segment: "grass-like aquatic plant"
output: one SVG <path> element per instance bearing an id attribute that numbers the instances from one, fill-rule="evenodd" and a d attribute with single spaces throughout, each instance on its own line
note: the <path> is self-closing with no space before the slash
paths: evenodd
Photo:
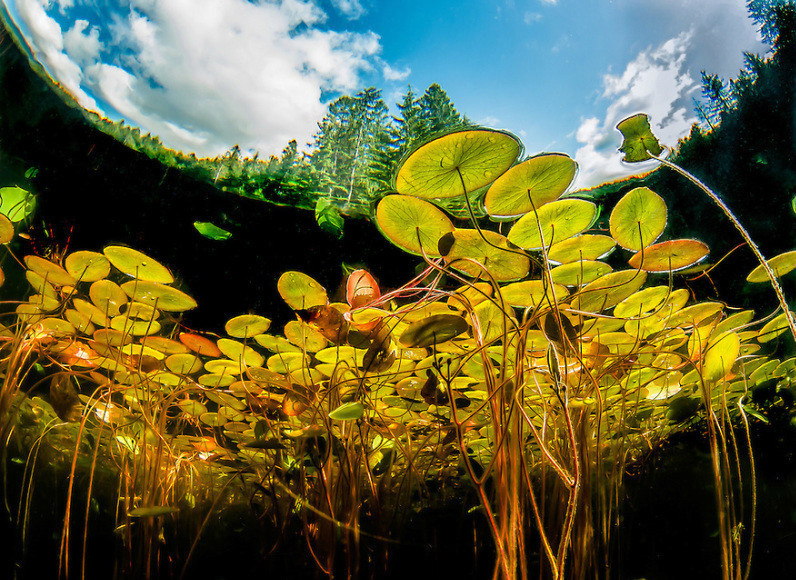
<path id="1" fill-rule="evenodd" d="M 568 193 L 577 166 L 562 154 L 542 154 L 517 163 L 522 145 L 510 134 L 482 129 L 456 132 L 425 143 L 409 154 L 396 172 L 396 193 L 381 199 L 374 215 L 379 228 L 392 243 L 423 258 L 425 269 L 401 288 L 384 292 L 369 272 L 358 270 L 348 276 L 345 302 L 334 303 L 321 283 L 300 272 L 285 272 L 276 285 L 296 317 L 276 333 L 266 317 L 245 313 L 228 321 L 221 337 L 184 328 L 179 315 L 197 303 L 176 287 L 171 271 L 147 255 L 121 246 L 69 253 L 60 261 L 29 255 L 22 260 L 34 295 L 15 307 L 2 331 L 0 413 L 5 450 L 27 462 L 19 519 L 23 536 L 42 458 L 69 475 L 61 547 L 61 575 L 78 575 L 85 563 L 88 531 L 75 538 L 75 518 L 88 524 L 93 498 L 109 494 L 121 553 L 120 574 L 152 576 L 172 565 L 187 571 L 212 515 L 246 502 L 280 534 L 299 527 L 314 561 L 324 573 L 357 575 L 365 558 L 359 551 L 364 537 L 381 544 L 386 559 L 408 507 L 446 493 L 471 489 L 478 504 L 461 506 L 479 511 L 488 523 L 496 555 L 496 577 L 610 577 L 610 551 L 627 467 L 674 433 L 706 418 L 711 442 L 725 579 L 749 575 L 755 511 L 734 495 L 741 473 L 739 457 L 748 442 L 737 441 L 733 425 L 748 426 L 745 409 L 751 389 L 771 379 L 794 381 L 796 357 L 781 361 L 766 347 L 789 328 L 787 313 L 755 321 L 753 311 L 735 311 L 720 301 L 695 301 L 677 277 L 707 257 L 708 247 L 695 240 L 659 240 L 667 222 L 665 199 L 644 187 L 625 194 L 610 214 L 608 231 L 592 230 L 600 210 L 592 201 Z M 458 228 L 434 200 L 461 197 L 467 206 L 472 228 Z M 193 529 L 194 543 L 178 555 L 169 544 L 176 524 Z M 785 257 L 771 267 L 781 274 L 793 263 Z M 473 193 L 488 186 L 482 208 Z M 485 210 L 499 225 L 477 220 Z M 530 553 L 542 554 L 532 570 Z"/>

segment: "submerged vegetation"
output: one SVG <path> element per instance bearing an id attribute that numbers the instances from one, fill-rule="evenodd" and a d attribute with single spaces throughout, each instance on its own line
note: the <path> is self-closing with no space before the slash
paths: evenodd
<path id="1" fill-rule="evenodd" d="M 455 493 L 462 510 L 475 509 L 489 529 L 499 577 L 611 577 L 611 551 L 627 468 L 675 433 L 695 424 L 707 425 L 715 482 L 723 577 L 748 576 L 755 525 L 754 474 L 741 474 L 740 457 L 750 453 L 748 415 L 759 415 L 751 399 L 758 390 L 793 388 L 796 357 L 787 358 L 789 316 L 776 312 L 763 317 L 718 301 L 695 299 L 684 276 L 698 274 L 709 247 L 693 239 L 660 241 L 669 214 L 665 197 L 643 186 L 626 193 L 605 217 L 594 202 L 568 193 L 576 164 L 563 154 L 541 154 L 517 163 L 523 147 L 512 134 L 488 129 L 469 129 L 434 138 L 412 150 L 394 173 L 395 193 L 382 198 L 376 210 L 377 225 L 390 242 L 423 258 L 424 269 L 402 287 L 385 292 L 366 270 L 348 275 L 344 302 L 332 302 L 324 286 L 306 274 L 289 270 L 278 279 L 278 292 L 297 316 L 276 333 L 267 317 L 246 313 L 228 320 L 222 336 L 185 328 L 180 314 L 198 306 L 177 284 L 169 269 L 137 250 L 113 244 L 98 252 L 81 250 L 48 259 L 32 254 L 21 260 L 32 295 L 11 309 L 3 333 L 0 408 L 6 453 L 26 465 L 18 518 L 24 539 L 40 470 L 53 469 L 67 476 L 65 516 L 60 536 L 60 573 L 74 575 L 85 571 L 89 535 L 72 524 L 97 509 L 108 513 L 117 538 L 118 574 L 177 573 L 189 564 L 211 516 L 247 503 L 277 536 L 299 528 L 317 568 L 327 574 L 370 574 L 374 556 L 360 549 L 365 539 L 377 547 L 379 562 L 389 567 L 391 547 L 411 506 L 431 505 Z M 644 117 L 622 123 L 628 161 L 661 153 Z M 470 228 L 458 227 L 437 204 L 457 197 L 470 214 Z M 796 266 L 792 252 L 770 260 L 779 277 Z M 174 552 L 179 527 L 194 530 L 189 548 Z M 13 240 L 14 222 L 0 216 L 4 244 Z M 496 228 L 477 216 L 485 214 L 498 221 Z"/>

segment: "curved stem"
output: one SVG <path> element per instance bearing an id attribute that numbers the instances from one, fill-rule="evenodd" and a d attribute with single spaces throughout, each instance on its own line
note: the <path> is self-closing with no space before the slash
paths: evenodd
<path id="1" fill-rule="evenodd" d="M 770 283 L 776 294 L 793 337 L 796 342 L 796 321 L 790 311 L 782 289 L 776 278 L 775 274 L 750 235 L 724 202 L 711 190 L 697 178 L 679 166 L 663 158 L 648 152 L 651 158 L 656 159 L 665 166 L 675 171 L 703 191 L 712 201 L 718 205 L 740 233 L 746 243 L 753 252 L 769 278 Z"/>

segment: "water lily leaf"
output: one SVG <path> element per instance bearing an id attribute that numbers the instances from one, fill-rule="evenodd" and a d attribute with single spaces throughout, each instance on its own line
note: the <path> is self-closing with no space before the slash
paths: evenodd
<path id="1" fill-rule="evenodd" d="M 166 285 L 144 280 L 132 280 L 122 284 L 121 289 L 134 300 L 148 304 L 154 307 L 167 312 L 181 312 L 198 307 L 197 303 L 192 297 L 177 289 Z"/>
<path id="2" fill-rule="evenodd" d="M 344 219 L 339 210 L 329 198 L 319 198 L 316 203 L 315 210 L 315 219 L 321 229 L 339 239 L 343 236 Z"/>
<path id="3" fill-rule="evenodd" d="M 154 506 L 150 507 L 144 507 L 136 508 L 127 513 L 129 517 L 158 517 L 174 513 L 179 512 L 179 509 L 175 507 L 165 506 Z"/>
<path id="4" fill-rule="evenodd" d="M 13 239 L 14 233 L 14 225 L 12 221 L 5 215 L 0 213 L 0 244 L 5 244 L 9 242 Z"/>
<path id="5" fill-rule="evenodd" d="M 494 277 L 497 281 L 508 281 L 524 278 L 530 270 L 530 259 L 517 250 L 510 250 L 506 238 L 498 233 L 490 231 L 482 231 L 484 238 L 475 229 L 456 229 L 451 236 L 451 245 L 445 257 L 445 262 L 457 270 L 474 277 L 484 277 L 484 268 Z M 476 260 L 483 268 L 465 259 Z"/>
<path id="6" fill-rule="evenodd" d="M 612 237 L 623 247 L 630 250 L 638 251 L 654 242 L 664 230 L 667 222 L 667 207 L 665 201 L 658 195 L 646 187 L 640 187 L 630 191 L 618 201 L 609 218 L 609 226 Z"/>
<path id="7" fill-rule="evenodd" d="M 553 244 L 548 251 L 548 259 L 553 262 L 564 263 L 582 260 L 596 260 L 604 258 L 613 250 L 616 245 L 615 240 L 608 236 L 597 234 L 582 234 Z"/>
<path id="8" fill-rule="evenodd" d="M 398 193 L 427 199 L 455 197 L 475 190 L 492 182 L 510 167 L 521 153 L 521 143 L 510 133 L 487 129 L 479 129 L 454 132 L 434 139 L 420 146 L 409 154 L 401 163 L 396 174 L 395 188 Z"/>
<path id="9" fill-rule="evenodd" d="M 646 272 L 635 270 L 623 270 L 607 274 L 584 286 L 575 296 L 572 302 L 573 309 L 593 312 L 597 312 L 609 309 L 636 292 L 643 286 L 647 276 Z"/>
<path id="10" fill-rule="evenodd" d="M 484 201 L 486 209 L 489 215 L 496 218 L 511 218 L 527 213 L 559 198 L 569 187 L 577 171 L 577 163 L 566 155 L 554 153 L 535 156 L 513 167 L 503 174 L 490 186 Z"/>
<path id="11" fill-rule="evenodd" d="M 294 271 L 289 271 L 282 274 L 279 279 L 277 285 L 278 290 L 281 296 L 289 306 L 295 310 L 308 309 L 315 306 L 322 306 L 328 304 L 328 297 L 326 291 L 323 286 L 309 276 L 300 272 Z"/>
<path id="12" fill-rule="evenodd" d="M 377 224 L 383 235 L 394 244 L 408 252 L 420 256 L 424 251 L 428 256 L 438 257 L 438 242 L 443 235 L 453 231 L 453 225 L 444 212 L 429 202 L 406 195 L 392 195 L 382 198 L 377 207 L 376 216 Z"/>
<path id="13" fill-rule="evenodd" d="M 128 247 L 122 246 L 108 246 L 103 249 L 103 253 L 115 268 L 132 277 L 145 281 L 166 284 L 171 284 L 174 280 L 172 275 L 167 268 L 152 258 L 138 251 Z"/>
<path id="14" fill-rule="evenodd" d="M 527 249 L 540 249 L 543 245 L 547 247 L 578 234 L 589 228 L 597 216 L 597 206 L 591 202 L 579 199 L 566 199 L 549 203 L 519 219 L 509 231 L 508 240 L 517 246 Z"/>
<path id="15" fill-rule="evenodd" d="M 760 329 L 758 336 L 758 342 L 762 343 L 771 341 L 778 336 L 786 332 L 789 328 L 786 313 L 783 312 L 779 315 L 770 321 Z M 791 311 L 790 316 L 795 316 Z"/>
<path id="16" fill-rule="evenodd" d="M 694 265 L 707 257 L 709 250 L 707 245 L 697 240 L 683 239 L 681 240 L 671 240 L 649 246 L 633 255 L 628 262 L 631 267 L 654 273 L 678 271 Z"/>
<path id="17" fill-rule="evenodd" d="M 346 284 L 346 299 L 351 308 L 356 308 L 361 307 L 371 302 L 381 296 L 378 284 L 371 274 L 365 270 L 360 269 L 353 272 L 348 276 Z"/>
<path id="18" fill-rule="evenodd" d="M 8 217 L 12 222 L 16 223 L 25 219 L 34 211 L 36 204 L 36 197 L 29 192 L 19 187 L 14 186 L 0 188 L 0 213 Z"/>
<path id="19" fill-rule="evenodd" d="M 790 251 L 778 255 L 772 258 L 767 261 L 774 273 L 776 277 L 780 277 L 796 269 L 796 251 Z M 747 276 L 746 281 L 754 283 L 767 282 L 769 279 L 762 265 L 759 265 Z"/>
<path id="20" fill-rule="evenodd" d="M 83 282 L 94 282 L 107 277 L 110 272 L 110 262 L 104 255 L 97 252 L 89 251 L 76 251 L 68 255 L 65 260 L 64 265 L 67 272 L 77 280 Z"/>
<path id="21" fill-rule="evenodd" d="M 622 134 L 624 138 L 623 142 L 619 149 L 625 154 L 623 161 L 630 163 L 640 162 L 651 159 L 650 153 L 658 157 L 663 150 L 657 139 L 652 132 L 647 114 L 638 114 L 625 119 L 618 124 L 617 128 Z"/>
<path id="22" fill-rule="evenodd" d="M 727 332 L 710 340 L 702 362 L 702 373 L 705 380 L 715 382 L 726 376 L 731 370 L 740 352 L 740 346 L 741 342 L 737 333 L 733 332 Z"/>
<path id="23" fill-rule="evenodd" d="M 55 286 L 74 286 L 77 282 L 74 277 L 60 266 L 39 256 L 34 255 L 24 256 L 25 266 L 30 270 L 37 273 L 49 283 Z"/>
<path id="24" fill-rule="evenodd" d="M 234 317 L 225 323 L 225 330 L 229 336 L 240 338 L 251 338 L 267 331 L 271 323 L 270 319 L 264 317 L 259 315 L 249 314 L 245 314 Z"/>
<path id="25" fill-rule="evenodd" d="M 349 403 L 344 403 L 329 413 L 329 417 L 334 420 L 356 420 L 363 416 L 364 408 L 362 402 L 347 402 Z"/>
<path id="26" fill-rule="evenodd" d="M 562 300 L 568 296 L 568 292 L 565 286 L 558 284 L 553 284 L 552 290 L 549 284 L 542 280 L 527 280 L 510 284 L 501 288 L 501 294 L 503 298 L 509 305 L 520 308 L 527 308 L 531 307 L 536 308 L 543 301 L 543 305 L 553 305 L 553 292 L 557 301 Z"/>
<path id="27" fill-rule="evenodd" d="M 561 265 L 552 269 L 551 274 L 553 282 L 567 286 L 581 286 L 590 282 L 612 271 L 612 268 L 607 264 L 603 262 L 590 260 L 582 260 Z"/>
<path id="28" fill-rule="evenodd" d="M 211 357 L 218 357 L 222 354 L 215 342 L 205 337 L 191 333 L 180 333 L 179 338 L 180 342 L 198 354 Z"/>
<path id="29" fill-rule="evenodd" d="M 219 349 L 223 354 L 239 364 L 245 364 L 246 366 L 257 367 L 261 366 L 265 360 L 262 355 L 250 347 L 232 339 L 221 338 L 216 342 Z"/>
<path id="30" fill-rule="evenodd" d="M 469 327 L 467 321 L 460 316 L 449 314 L 436 314 L 420 320 L 409 325 L 399 338 L 399 342 L 405 347 L 416 348 L 426 347 L 445 342 L 465 332 Z"/>
<path id="31" fill-rule="evenodd" d="M 119 285 L 110 280 L 103 279 L 92 283 L 89 289 L 89 296 L 94 304 L 105 314 L 114 317 L 119 315 L 123 306 L 127 304 L 128 300 L 126 294 Z"/>
<path id="32" fill-rule="evenodd" d="M 232 237 L 232 233 L 210 222 L 195 221 L 193 224 L 194 228 L 203 236 L 212 240 L 226 240 Z"/>

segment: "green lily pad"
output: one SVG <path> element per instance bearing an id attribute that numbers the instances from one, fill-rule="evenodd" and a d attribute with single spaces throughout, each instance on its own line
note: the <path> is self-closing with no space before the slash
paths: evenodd
<path id="1" fill-rule="evenodd" d="M 103 253 L 108 259 L 112 265 L 125 274 L 143 281 L 165 284 L 169 284 L 173 282 L 174 278 L 167 268 L 152 258 L 138 251 L 128 247 L 122 246 L 108 246 L 103 249 Z"/>
<path id="2" fill-rule="evenodd" d="M 347 402 L 349 403 L 344 403 L 330 412 L 329 417 L 334 420 L 356 420 L 363 416 L 364 408 L 362 402 Z"/>
<path id="3" fill-rule="evenodd" d="M 583 232 L 591 226 L 597 215 L 597 206 L 591 202 L 579 199 L 566 199 L 549 203 L 539 208 L 536 212 L 528 213 L 517 221 L 508 233 L 508 240 L 518 246 L 529 250 L 540 249 L 543 245 L 547 247 Z"/>
<path id="4" fill-rule="evenodd" d="M 232 237 L 232 233 L 210 222 L 205 222 L 195 221 L 193 224 L 196 230 L 203 236 L 212 240 L 226 240 Z"/>
<path id="5" fill-rule="evenodd" d="M 630 163 L 640 162 L 651 159 L 650 153 L 656 156 L 660 155 L 663 150 L 657 139 L 652 132 L 647 114 L 638 114 L 625 119 L 618 124 L 617 128 L 622 134 L 624 138 L 623 142 L 619 149 L 625 154 L 623 161 Z"/>
<path id="6" fill-rule="evenodd" d="M 469 327 L 467 321 L 460 316 L 449 314 L 437 314 L 425 318 L 409 325 L 399 338 L 399 342 L 405 347 L 414 348 L 422 348 L 445 342 L 465 332 Z"/>
<path id="7" fill-rule="evenodd" d="M 394 244 L 408 252 L 417 255 L 425 254 L 432 257 L 438 257 L 438 243 L 441 237 L 454 230 L 454 226 L 444 212 L 432 204 L 414 197 L 403 195 L 390 195 L 385 197 L 379 202 L 376 212 L 376 222 L 383 235 Z"/>
<path id="8" fill-rule="evenodd" d="M 36 204 L 36 197 L 29 192 L 19 187 L 14 186 L 0 188 L 0 213 L 6 216 L 14 223 L 21 221 L 28 217 L 34 211 Z"/>
<path id="9" fill-rule="evenodd" d="M 315 210 L 315 219 L 321 229 L 339 239 L 343 236 L 344 219 L 339 210 L 329 198 L 319 198 L 316 203 Z"/>
<path id="10" fill-rule="evenodd" d="M 505 237 L 495 232 L 489 231 L 482 231 L 484 238 L 475 229 L 456 229 L 450 236 L 451 245 L 445 253 L 445 261 L 457 270 L 473 277 L 485 277 L 484 268 L 498 281 L 506 281 L 522 279 L 527 275 L 530 269 L 530 259 L 517 250 L 510 249 Z M 477 262 L 481 267 L 470 260 Z"/>
<path id="11" fill-rule="evenodd" d="M 796 269 L 796 251 L 790 251 L 778 255 L 766 261 L 774 272 L 775 277 L 780 277 Z M 767 282 L 769 279 L 762 265 L 759 265 L 747 276 L 746 281 L 754 283 Z"/>
<path id="12" fill-rule="evenodd" d="M 277 283 L 277 288 L 281 296 L 289 306 L 295 310 L 307 309 L 316 306 L 322 306 L 328 304 L 328 297 L 325 288 L 319 283 L 309 276 L 300 272 L 294 271 L 289 271 L 282 274 Z"/>
<path id="13" fill-rule="evenodd" d="M 582 260 L 561 265 L 552 269 L 551 274 L 553 282 L 567 286 L 581 286 L 594 280 L 612 271 L 612 268 L 607 264 L 603 262 L 590 260 Z"/>
<path id="14" fill-rule="evenodd" d="M 395 188 L 398 193 L 427 199 L 455 197 L 473 191 L 490 183 L 500 176 L 515 162 L 521 151 L 521 145 L 518 139 L 507 132 L 485 129 L 452 132 L 427 142 L 410 153 L 401 163 L 396 174 Z"/>
<path id="15" fill-rule="evenodd" d="M 565 192 L 572 182 L 577 170 L 577 163 L 565 154 L 543 154 L 529 159 L 513 167 L 503 174 L 490 186 L 484 201 L 486 209 L 489 215 L 496 218 L 509 218 L 519 216 L 529 212 L 557 199 Z"/>
<path id="16" fill-rule="evenodd" d="M 572 237 L 552 245 L 548 252 L 548 259 L 553 262 L 564 263 L 572 262 L 582 260 L 596 260 L 604 258 L 613 250 L 616 245 L 615 240 L 611 237 L 599 234 L 584 234 Z"/>
<path id="17" fill-rule="evenodd" d="M 193 298 L 181 291 L 175 288 L 154 282 L 139 280 L 131 280 L 121 285 L 122 290 L 132 299 L 154 307 L 167 312 L 182 312 L 196 307 L 197 303 Z"/>
<path id="18" fill-rule="evenodd" d="M 554 302 L 553 297 L 555 291 L 555 301 L 560 301 L 568 296 L 568 292 L 565 286 L 558 284 L 553 284 L 554 292 L 551 288 L 549 284 L 542 280 L 527 280 L 510 284 L 501 288 L 501 294 L 503 298 L 509 305 L 520 308 L 527 308 L 531 307 L 535 308 L 544 300 L 543 304 L 552 306 Z"/>
<path id="19" fill-rule="evenodd" d="M 609 225 L 612 237 L 623 247 L 630 250 L 638 251 L 654 242 L 664 230 L 667 222 L 667 207 L 665 201 L 658 195 L 646 187 L 640 187 L 632 190 L 622 197 L 615 206 L 609 218 Z"/>

